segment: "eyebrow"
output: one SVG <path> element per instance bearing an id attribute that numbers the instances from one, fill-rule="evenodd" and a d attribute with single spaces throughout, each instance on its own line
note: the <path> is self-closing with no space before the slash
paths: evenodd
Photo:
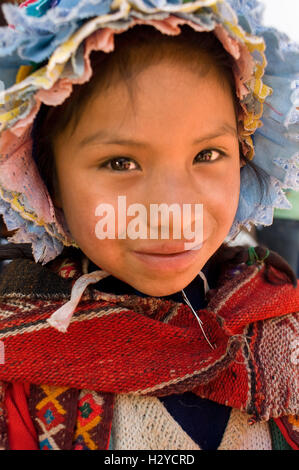
<path id="1" fill-rule="evenodd" d="M 90 145 L 95 143 L 99 143 L 107 145 L 119 145 L 128 146 L 145 147 L 149 147 L 151 143 L 143 142 L 138 140 L 123 138 L 120 136 L 111 134 L 109 131 L 103 129 L 85 137 L 80 141 L 79 146 L 82 147 Z M 194 140 L 193 144 L 197 144 L 207 140 L 210 140 L 228 135 L 238 138 L 237 129 L 229 124 L 224 122 L 220 127 L 216 129 L 212 132 L 202 136 L 199 138 Z"/>

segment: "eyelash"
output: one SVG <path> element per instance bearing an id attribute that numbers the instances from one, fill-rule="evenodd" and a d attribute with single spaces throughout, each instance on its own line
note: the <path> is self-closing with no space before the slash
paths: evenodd
<path id="1" fill-rule="evenodd" d="M 99 165 L 99 168 L 108 168 L 108 170 L 115 172 L 126 172 L 126 170 L 115 170 L 107 166 L 112 162 L 122 160 L 126 162 L 131 162 L 135 161 L 132 158 L 128 157 L 124 157 L 118 156 L 120 157 L 113 157 Z M 221 156 L 213 160 L 206 160 L 202 162 L 204 163 L 213 163 L 213 162 L 221 160 L 222 158 L 226 156 L 226 153 L 221 150 L 217 149 L 206 149 L 196 154 L 199 155 L 203 153 L 209 153 L 216 152 Z"/>

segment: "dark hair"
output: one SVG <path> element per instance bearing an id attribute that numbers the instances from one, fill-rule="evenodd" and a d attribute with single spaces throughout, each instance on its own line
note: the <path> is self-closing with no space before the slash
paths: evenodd
<path id="1" fill-rule="evenodd" d="M 169 36 L 162 34 L 150 25 L 138 25 L 121 34 L 115 34 L 115 50 L 108 54 L 101 51 L 92 53 L 90 58 L 93 71 L 93 75 L 90 81 L 83 85 L 75 85 L 72 94 L 62 105 L 54 107 L 42 106 L 35 120 L 32 133 L 33 141 L 33 155 L 40 173 L 52 197 L 54 193 L 55 165 L 52 143 L 55 137 L 68 126 L 76 127 L 81 113 L 97 90 L 103 90 L 113 85 L 115 79 L 121 78 L 127 86 L 131 99 L 133 96 L 132 77 L 144 69 L 147 64 L 160 61 L 165 55 L 165 47 L 167 47 L 167 58 L 175 63 L 179 58 L 201 76 L 207 74 L 213 64 L 219 72 L 219 80 L 223 80 L 230 85 L 237 117 L 240 106 L 236 96 L 234 75 L 232 71 L 233 65 L 233 59 L 213 33 L 205 32 L 199 34 L 185 24 L 181 29 L 181 33 L 177 36 Z M 246 262 L 248 258 L 248 251 L 246 247 L 227 247 L 224 243 L 211 258 L 211 263 L 218 265 L 225 263 L 234 263 Z M 33 258 L 30 244 L 23 244 L 17 245 L 11 244 L 0 247 L 0 259 L 11 259 L 20 257 Z M 284 272 L 293 284 L 296 277 L 289 265 L 277 254 L 272 252 L 266 261 Z M 243 155 L 240 143 L 240 156 L 254 173 L 258 180 L 262 195 L 267 186 L 265 178 L 266 173 Z M 70 254 L 75 257 L 81 251 L 75 248 L 64 248 L 63 255 Z"/>

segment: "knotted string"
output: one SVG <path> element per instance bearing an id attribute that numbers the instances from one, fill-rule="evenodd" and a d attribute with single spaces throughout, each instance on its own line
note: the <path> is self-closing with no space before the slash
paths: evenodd
<path id="1" fill-rule="evenodd" d="M 264 260 L 268 257 L 270 253 L 269 249 L 266 249 L 266 254 L 263 258 L 259 258 L 255 250 L 255 247 L 251 246 L 248 249 L 249 260 L 245 263 L 250 266 L 251 265 L 258 263 L 258 264 L 262 264 Z"/>
<path id="2" fill-rule="evenodd" d="M 85 274 L 79 277 L 75 282 L 72 288 L 71 295 L 71 299 L 51 315 L 51 317 L 46 321 L 60 332 L 66 332 L 70 322 L 73 314 L 76 309 L 85 290 L 89 284 L 96 283 L 105 278 L 112 275 L 102 270 L 98 270 L 90 273 Z"/>

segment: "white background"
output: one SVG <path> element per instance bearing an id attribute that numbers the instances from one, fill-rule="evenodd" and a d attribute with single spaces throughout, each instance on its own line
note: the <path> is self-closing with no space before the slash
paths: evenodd
<path id="1" fill-rule="evenodd" d="M 299 0 L 260 0 L 265 5 L 264 16 L 263 24 L 267 26 L 273 26 L 282 31 L 286 33 L 290 38 L 290 39 L 299 43 Z"/>

